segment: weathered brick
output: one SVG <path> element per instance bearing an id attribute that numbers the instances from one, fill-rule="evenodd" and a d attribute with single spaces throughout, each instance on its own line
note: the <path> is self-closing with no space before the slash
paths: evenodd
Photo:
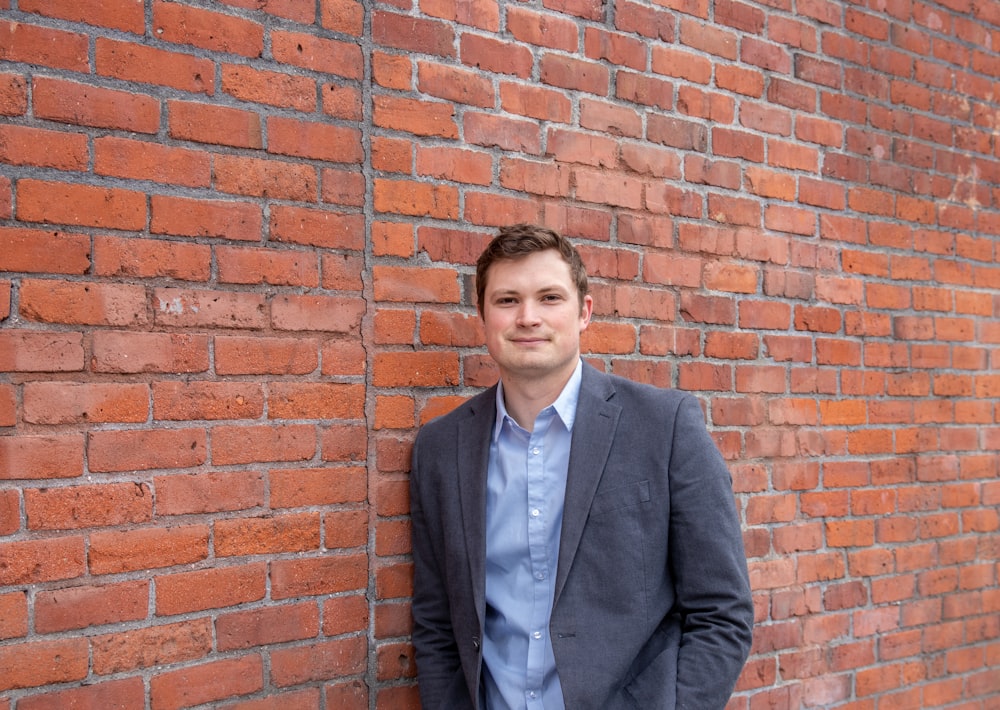
<path id="1" fill-rule="evenodd" d="M 208 557 L 208 527 L 203 525 L 190 525 L 167 528 L 144 528 L 126 531 L 91 532 L 88 559 L 90 570 L 96 574 L 109 574 L 166 567 L 195 562 Z"/>
<path id="2" fill-rule="evenodd" d="M 6 271 L 18 271 L 34 273 L 65 274 L 83 274 L 90 266 L 90 239 L 84 235 L 64 232 L 51 232 L 33 229 L 2 228 L 0 232 L 0 266 Z"/>
<path id="3" fill-rule="evenodd" d="M 455 138 L 458 134 L 454 116 L 455 110 L 451 103 L 423 101 L 389 96 L 376 96 L 374 100 L 374 121 L 376 125 L 384 128 L 404 131 L 420 136 L 434 136 L 444 138 Z"/>
<path id="4" fill-rule="evenodd" d="M 215 86 L 215 74 L 212 62 L 206 59 L 201 59 L 188 55 L 122 41 L 99 37 L 95 44 L 95 67 L 98 74 L 128 81 L 163 85 L 189 92 L 213 94 Z M 140 12 L 138 34 L 142 32 L 144 18 Z M 121 6 L 140 7 L 135 3 L 119 2 Z M 98 2 L 89 4 L 99 7 Z"/>
<path id="5" fill-rule="evenodd" d="M 226 651 L 314 638 L 319 630 L 319 610 L 315 604 L 301 603 L 275 606 L 256 610 L 242 611 L 220 615 L 215 623 L 219 649 Z"/>
<path id="6" fill-rule="evenodd" d="M 209 365 L 208 348 L 208 337 L 201 335 L 195 335 L 122 331 L 100 331 L 94 334 L 90 365 L 94 371 L 110 373 L 171 372 L 202 372 L 207 370 Z"/>
<path id="7" fill-rule="evenodd" d="M 141 230 L 146 225 L 146 197 L 141 192 L 116 188 L 103 188 L 94 186 L 25 179 L 19 182 L 17 218 L 29 222 L 40 222 L 112 229 Z"/>
<path id="8" fill-rule="evenodd" d="M 23 22 L 3 21 L 0 25 L 1 46 L 0 57 L 9 62 L 20 62 L 85 73 L 89 68 L 89 61 L 87 49 L 87 37 L 81 34 L 64 31 Z"/>
<path id="9" fill-rule="evenodd" d="M 199 465 L 206 461 L 206 435 L 204 429 L 158 429 L 117 431 L 109 430 L 91 432 L 88 439 L 87 454 L 90 471 L 106 472 L 171 468 L 186 468 Z"/>
<path id="10" fill-rule="evenodd" d="M 264 504 L 264 477 L 258 470 L 162 476 L 154 479 L 154 487 L 157 492 L 156 510 L 159 515 L 175 515 L 198 514 L 248 509 Z"/>
<path id="11" fill-rule="evenodd" d="M 316 98 L 315 83 L 308 77 L 258 69 L 253 67 L 235 64 L 222 64 L 220 90 L 242 100 L 290 108 L 301 111 L 310 112 L 316 108 Z"/>
<path id="12" fill-rule="evenodd" d="M 319 364 L 319 341 L 308 337 L 270 338 L 234 336 L 218 336 L 214 339 L 215 353 L 215 370 L 220 375 L 272 374 L 304 375 L 315 371 Z"/>
<path id="13" fill-rule="evenodd" d="M 91 282 L 24 279 L 21 283 L 21 316 L 36 322 L 124 327 L 145 325 L 149 319 L 146 290 L 142 287 L 119 284 L 107 284 Z"/>
<path id="14" fill-rule="evenodd" d="M 364 460 L 367 454 L 368 440 L 368 433 L 365 427 L 359 423 L 355 424 L 348 424 L 336 423 L 323 430 L 321 441 L 321 457 L 323 461 L 356 462 Z"/>
<path id="15" fill-rule="evenodd" d="M 215 554 L 224 557 L 275 554 L 285 552 L 302 552 L 313 549 L 318 549 L 320 540 L 320 519 L 318 513 L 301 513 L 255 518 L 232 519 L 217 521 L 214 527 L 215 535 L 214 540 Z"/>
<path id="16" fill-rule="evenodd" d="M 271 304 L 271 321 L 274 328 L 281 331 L 315 331 L 346 334 L 356 333 L 360 326 L 365 307 L 364 302 L 359 298 L 316 296 L 298 296 L 291 295 L 276 297 Z"/>
<path id="17" fill-rule="evenodd" d="M 211 180 L 211 170 L 209 156 L 201 152 L 184 148 L 168 147 L 146 141 L 136 141 L 108 136 L 94 140 L 94 170 L 96 174 L 136 180 L 150 180 L 155 182 L 192 187 L 208 187 Z"/>
<path id="18" fill-rule="evenodd" d="M 157 576 L 155 580 L 156 588 L 156 615 L 171 615 L 231 606 L 261 600 L 265 593 L 266 567 L 262 562 L 240 566 L 224 567 Z"/>
<path id="19" fill-rule="evenodd" d="M 133 581 L 99 586 L 76 587 L 40 593 L 35 599 L 35 627 L 41 634 L 144 619 L 148 611 L 149 585 L 148 581 Z"/>
<path id="20" fill-rule="evenodd" d="M 26 636 L 28 631 L 28 610 L 27 593 L 22 591 L 8 592 L 0 595 L 0 633 L 0 639 L 18 638 Z"/>
<path id="21" fill-rule="evenodd" d="M 0 161 L 6 164 L 45 167 L 68 171 L 81 171 L 86 169 L 88 158 L 88 151 L 86 137 L 82 135 L 20 126 L 0 126 Z"/>
<path id="22" fill-rule="evenodd" d="M 271 239 L 281 242 L 288 242 L 312 246 L 358 250 L 363 248 L 364 240 L 363 221 L 360 215 L 331 211 L 276 205 L 271 209 L 270 224 Z"/>
<path id="23" fill-rule="evenodd" d="M 62 479 L 80 477 L 83 472 L 83 453 L 84 441 L 82 435 L 67 433 L 62 434 L 9 436 L 0 437 L 0 480 L 33 479 Z"/>
<path id="24" fill-rule="evenodd" d="M 538 86 L 530 86 L 508 82 L 503 82 L 500 86 L 500 99 L 502 108 L 506 111 L 518 115 L 541 120 L 546 120 L 559 123 L 569 123 L 571 118 L 571 106 L 569 100 L 562 91 Z"/>
<path id="25" fill-rule="evenodd" d="M 156 195 L 150 197 L 150 229 L 151 233 L 192 237 L 216 237 L 244 241 L 254 241 L 260 238 L 262 223 L 261 211 L 258 206 L 244 202 L 216 200 L 202 200 Z"/>
<path id="26" fill-rule="evenodd" d="M 314 426 L 287 424 L 274 426 L 219 426 L 212 429 L 212 462 L 217 465 L 242 464 L 254 462 L 300 461 L 312 459 L 316 452 L 316 430 Z"/>
<path id="27" fill-rule="evenodd" d="M 244 695 L 259 691 L 264 685 L 263 659 L 258 655 L 250 655 L 207 662 L 201 665 L 169 671 L 156 675 L 150 681 L 150 698 L 157 707 L 172 710 L 207 703 L 212 703 L 235 696 Z"/>
<path id="28" fill-rule="evenodd" d="M 239 328 L 259 329 L 267 323 L 267 308 L 265 296 L 252 293 L 165 288 L 153 290 L 152 305 L 154 321 L 162 326 L 195 327 Z"/>
<path id="29" fill-rule="evenodd" d="M 483 71 L 519 76 L 523 79 L 528 77 L 533 63 L 533 58 L 530 50 L 522 45 L 504 41 L 495 37 L 482 36 L 464 32 L 460 37 L 460 55 L 462 62 L 468 66 L 474 66 Z"/>
<path id="30" fill-rule="evenodd" d="M 280 687 L 356 674 L 362 670 L 367 656 L 367 645 L 363 636 L 319 642 L 300 648 L 279 649 L 272 653 L 271 675 L 274 683 Z"/>
<path id="31" fill-rule="evenodd" d="M 27 111 L 28 104 L 27 83 L 23 77 L 3 72 L 0 76 L 0 115 L 11 116 L 23 115 Z"/>
<path id="32" fill-rule="evenodd" d="M 34 112 L 37 117 L 68 124 L 149 134 L 155 133 L 159 128 L 161 108 L 159 102 L 151 96 L 143 95 L 48 77 L 38 77 L 33 80 L 32 95 Z"/>
<path id="33" fill-rule="evenodd" d="M 166 4 L 153 7 L 153 30 L 158 37 L 169 42 L 187 44 L 217 52 L 234 53 L 249 57 L 260 56 L 263 50 L 263 28 L 260 24 L 235 16 L 188 6 Z"/>
<path id="34" fill-rule="evenodd" d="M 362 595 L 344 595 L 330 598 L 324 601 L 323 606 L 324 615 L 323 626 L 323 632 L 328 636 L 336 636 L 352 632 L 360 632 L 368 627 L 368 605 Z"/>
<path id="35" fill-rule="evenodd" d="M 184 281 L 204 282 L 209 279 L 211 272 L 211 249 L 208 245 L 186 244 L 167 240 L 126 238 L 99 236 L 94 239 L 93 266 L 95 274 L 102 277 L 169 278 Z"/>
<path id="36" fill-rule="evenodd" d="M 82 680 L 86 677 L 88 669 L 88 643 L 83 637 L 38 641 L 0 648 L 0 689 L 6 690 L 35 687 Z"/>
<path id="37" fill-rule="evenodd" d="M 292 508 L 355 502 L 362 502 L 366 496 L 367 484 L 363 469 L 356 467 L 332 467 L 328 468 L 280 469 L 270 471 L 270 504 L 272 508 Z"/>
<path id="38" fill-rule="evenodd" d="M 269 387 L 268 400 L 269 417 L 275 419 L 361 419 L 364 413 L 364 389 L 359 385 L 328 383 L 274 383 Z"/>
<path id="39" fill-rule="evenodd" d="M 283 286 L 317 287 L 319 281 L 319 261 L 315 254 L 300 251 L 250 248 L 246 247 L 234 248 L 220 246 L 216 250 L 216 257 L 220 281 L 227 283 L 248 284 L 269 284 Z"/>
<path id="40" fill-rule="evenodd" d="M 344 206 L 363 207 L 365 200 L 366 180 L 361 171 L 354 167 L 340 168 L 323 167 L 320 174 L 321 186 L 321 202 Z M 356 213 L 353 218 L 358 219 Z"/>
<path id="41" fill-rule="evenodd" d="M 85 563 L 84 542 L 82 537 L 68 537 L 43 538 L 32 540 L 0 543 L 0 582 L 4 585 L 32 584 L 77 578 L 83 575 Z"/>
<path id="42" fill-rule="evenodd" d="M 255 419 L 262 415 L 264 407 L 264 397 L 259 385 L 248 383 L 206 382 L 185 382 L 165 381 L 153 383 L 152 394 L 154 419 L 183 421 L 192 420 Z"/>
<path id="43" fill-rule="evenodd" d="M 145 689 L 141 678 L 136 677 L 84 685 L 64 690 L 33 695 L 21 699 L 18 705 L 28 710 L 43 710 L 54 707 L 74 708 L 79 707 L 134 707 L 145 703 Z"/>
<path id="44" fill-rule="evenodd" d="M 217 156 L 214 165 L 214 178 L 217 188 L 223 192 L 240 195 L 299 201 L 314 201 L 318 188 L 318 176 L 313 166 L 300 163 L 270 160 L 239 156 Z"/>
<path id="45" fill-rule="evenodd" d="M 377 353 L 374 365 L 373 375 L 376 386 L 439 386 L 458 383 L 458 359 L 455 353 L 420 352 Z"/>
<path id="46" fill-rule="evenodd" d="M 17 420 L 17 409 L 18 405 L 15 396 L 15 391 L 12 385 L 0 385 L 0 426 L 5 427 L 14 426 Z"/>
<path id="47" fill-rule="evenodd" d="M 71 487 L 28 489 L 24 491 L 25 509 L 29 530 L 60 530 L 142 523 L 152 519 L 152 501 L 147 487 L 142 484 L 119 483 L 99 485 L 79 485 Z"/>
<path id="48" fill-rule="evenodd" d="M 302 121 L 278 117 L 270 117 L 267 122 L 268 144 L 268 151 L 277 154 L 334 162 L 349 163 L 360 163 L 362 157 L 361 134 L 356 129 L 337 126 L 326 123 Z"/>
<path id="49" fill-rule="evenodd" d="M 277 560 L 271 564 L 271 595 L 273 599 L 284 599 L 302 596 L 319 596 L 364 588 L 367 581 L 367 561 L 364 555 L 351 554 L 347 555 L 328 555 L 321 557 L 300 557 L 295 559 Z"/>
<path id="50" fill-rule="evenodd" d="M 132 630 L 95 636 L 92 640 L 94 672 L 103 675 L 202 658 L 211 651 L 212 643 L 211 623 L 208 617 L 169 624 L 158 624 Z"/>

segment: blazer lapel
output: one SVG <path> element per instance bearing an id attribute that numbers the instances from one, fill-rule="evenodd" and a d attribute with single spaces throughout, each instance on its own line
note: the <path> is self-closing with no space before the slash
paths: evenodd
<path id="1" fill-rule="evenodd" d="M 575 421 L 573 427 L 571 450 L 567 480 L 554 599 L 557 603 L 576 554 L 593 499 L 605 467 L 616 431 L 621 409 L 609 401 L 614 393 L 614 387 L 606 376 L 585 363 Z"/>
<path id="2" fill-rule="evenodd" d="M 485 606 L 485 519 L 486 487 L 489 452 L 496 411 L 495 405 L 496 387 L 492 387 L 481 395 L 477 396 L 469 415 L 458 427 L 456 453 L 457 458 L 459 493 L 464 539 L 471 578 L 471 586 L 477 610 L 482 625 Z"/>

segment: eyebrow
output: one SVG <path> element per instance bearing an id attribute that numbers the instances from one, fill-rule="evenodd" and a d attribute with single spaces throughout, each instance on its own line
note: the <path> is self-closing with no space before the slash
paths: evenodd
<path id="1" fill-rule="evenodd" d="M 530 293 L 534 294 L 563 293 L 569 293 L 566 288 L 558 284 L 552 284 L 536 289 Z M 498 288 L 488 292 L 489 297 L 493 297 L 501 295 L 523 295 L 522 291 L 512 288 Z"/>

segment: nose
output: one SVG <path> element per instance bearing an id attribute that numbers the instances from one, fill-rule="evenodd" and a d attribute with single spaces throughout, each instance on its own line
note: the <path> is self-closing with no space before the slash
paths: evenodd
<path id="1" fill-rule="evenodd" d="M 539 313 L 537 305 L 529 300 L 525 300 L 520 305 L 517 316 L 517 321 L 518 325 L 524 327 L 537 325 L 539 322 Z"/>

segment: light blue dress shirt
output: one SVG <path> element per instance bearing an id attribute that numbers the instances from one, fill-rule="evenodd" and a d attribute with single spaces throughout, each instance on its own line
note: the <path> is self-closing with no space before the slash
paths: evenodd
<path id="1" fill-rule="evenodd" d="M 549 622 L 552 608 L 572 430 L 579 395 L 582 367 L 580 362 L 556 401 L 540 412 L 530 433 L 519 425 L 506 413 L 502 385 L 497 389 L 497 417 L 490 448 L 486 501 L 486 614 L 483 646 L 484 690 L 487 710 L 565 710 L 549 634 Z"/>

